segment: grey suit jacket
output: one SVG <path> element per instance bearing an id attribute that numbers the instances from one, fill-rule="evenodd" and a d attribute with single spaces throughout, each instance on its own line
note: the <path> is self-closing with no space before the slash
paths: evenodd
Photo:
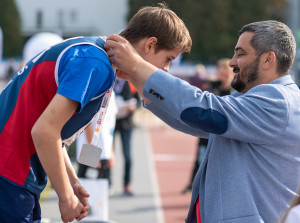
<path id="1" fill-rule="evenodd" d="M 260 222 L 277 223 L 294 196 L 300 179 L 300 91 L 289 74 L 270 83 L 254 87 L 244 94 L 236 92 L 229 96 L 218 97 L 208 92 L 203 92 L 199 89 L 159 69 L 147 80 L 143 87 L 144 96 L 151 100 L 150 104 L 144 106 L 172 127 L 180 131 L 199 137 L 209 137 L 209 141 L 206 156 L 203 161 L 194 180 L 191 203 L 186 222 L 191 223 L 196 221 L 195 203 L 198 196 L 200 200 L 201 223 L 256 223 Z"/>

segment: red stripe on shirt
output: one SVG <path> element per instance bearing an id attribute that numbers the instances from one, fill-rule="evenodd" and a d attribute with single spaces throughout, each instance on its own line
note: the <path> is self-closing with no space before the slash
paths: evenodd
<path id="1" fill-rule="evenodd" d="M 199 195 L 196 202 L 196 211 L 197 223 L 201 223 L 200 207 L 199 200 Z"/>

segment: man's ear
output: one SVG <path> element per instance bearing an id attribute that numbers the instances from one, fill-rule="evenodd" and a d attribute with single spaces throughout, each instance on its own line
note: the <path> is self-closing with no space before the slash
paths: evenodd
<path id="1" fill-rule="evenodd" d="M 147 39 L 145 45 L 145 53 L 154 52 L 155 52 L 157 42 L 157 38 L 155 37 L 151 37 Z"/>
<path id="2" fill-rule="evenodd" d="M 275 66 L 276 68 L 276 56 L 274 52 L 272 51 L 268 51 L 270 52 L 267 52 L 263 54 L 262 55 L 262 63 L 263 61 L 262 68 L 264 70 L 268 70 L 273 67 Z"/>

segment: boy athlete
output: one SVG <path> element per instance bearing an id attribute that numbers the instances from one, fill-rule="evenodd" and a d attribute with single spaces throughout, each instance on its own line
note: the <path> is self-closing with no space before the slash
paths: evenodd
<path id="1" fill-rule="evenodd" d="M 24 66 L 12 79 L 0 95 L 0 191 L 0 223 L 23 222 L 40 222 L 41 216 L 39 201 L 39 196 L 46 184 L 48 176 L 59 198 L 59 207 L 63 222 L 68 222 L 85 218 L 89 209 L 88 194 L 80 184 L 63 144 L 70 144 L 91 121 L 100 108 L 104 95 L 111 87 L 115 78 L 114 73 L 103 47 L 106 38 L 96 37 L 77 37 L 63 42 L 43 51 L 28 62 Z M 168 71 L 170 63 L 180 52 L 190 51 L 191 45 L 191 40 L 188 30 L 175 13 L 161 4 L 157 7 L 145 7 L 138 11 L 130 21 L 127 28 L 121 33 L 135 48 L 143 58 L 158 68 Z"/>

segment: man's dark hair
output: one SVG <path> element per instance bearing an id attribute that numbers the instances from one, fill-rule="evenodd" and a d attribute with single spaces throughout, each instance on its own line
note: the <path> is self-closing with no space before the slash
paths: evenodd
<path id="1" fill-rule="evenodd" d="M 255 22 L 244 26 L 239 32 L 239 36 L 240 35 L 245 32 L 250 32 L 255 33 L 251 41 L 251 45 L 255 50 L 257 55 L 261 55 L 266 52 L 273 51 L 275 54 L 278 62 L 277 71 L 280 75 L 287 74 L 293 63 L 295 57 L 296 49 L 296 44 L 295 39 L 291 31 L 288 26 L 281 22 L 273 20 L 269 20 L 265 21 Z"/>

